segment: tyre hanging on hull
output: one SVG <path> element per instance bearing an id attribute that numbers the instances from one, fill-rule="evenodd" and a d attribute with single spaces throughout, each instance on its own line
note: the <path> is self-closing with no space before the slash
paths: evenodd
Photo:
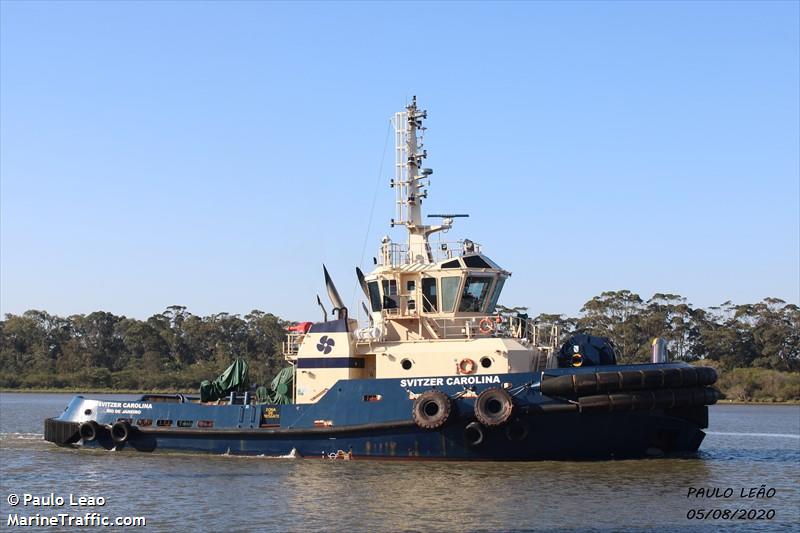
<path id="1" fill-rule="evenodd" d="M 506 390 L 499 388 L 493 387 L 485 390 L 477 397 L 475 404 L 475 414 L 477 419 L 484 425 L 488 427 L 498 426 L 507 422 L 511 415 L 513 410 L 513 403 L 511 397 Z"/>
<path id="2" fill-rule="evenodd" d="M 529 431 L 528 424 L 522 419 L 516 419 L 508 424 L 504 430 L 509 441 L 518 442 L 524 441 L 528 437 Z"/>
<path id="3" fill-rule="evenodd" d="M 81 439 L 85 442 L 90 442 L 94 441 L 97 437 L 99 433 L 99 426 L 95 421 L 91 420 L 81 424 L 79 427 L 79 434 Z"/>
<path id="4" fill-rule="evenodd" d="M 115 443 L 120 444 L 124 443 L 130 438 L 131 432 L 131 427 L 128 422 L 124 421 L 118 421 L 112 425 L 110 432 L 112 439 Z"/>
<path id="5" fill-rule="evenodd" d="M 466 442 L 469 446 L 476 447 L 483 443 L 484 439 L 484 432 L 483 427 L 480 423 L 473 421 L 466 426 L 464 430 L 464 438 Z"/>
<path id="6" fill-rule="evenodd" d="M 420 428 L 427 429 L 436 429 L 444 425 L 449 418 L 452 408 L 452 401 L 447 395 L 440 391 L 430 390 L 422 393 L 415 399 L 412 409 L 412 414 L 414 421 Z"/>

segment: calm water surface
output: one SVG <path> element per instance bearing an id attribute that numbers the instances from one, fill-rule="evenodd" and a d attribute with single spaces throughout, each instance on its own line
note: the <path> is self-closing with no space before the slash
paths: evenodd
<path id="1" fill-rule="evenodd" d="M 549 462 L 509 463 L 337 461 L 303 460 L 176 454 L 151 454 L 63 449 L 42 440 L 43 419 L 61 412 L 72 395 L 1 393 L 0 398 L 0 529 L 14 531 L 6 525 L 9 513 L 54 515 L 70 508 L 11 507 L 6 501 L 10 493 L 69 497 L 69 493 L 106 498 L 106 505 L 95 509 L 108 516 L 146 516 L 148 526 L 142 531 L 370 531 L 651 530 L 800 530 L 800 406 L 712 406 L 708 433 L 698 457 L 596 462 Z M 688 511 L 696 509 L 775 509 L 773 520 L 687 520 Z M 687 498 L 689 488 L 733 488 L 736 497 L 703 499 Z M 764 484 L 777 491 L 772 499 L 741 499 L 739 493 Z"/>

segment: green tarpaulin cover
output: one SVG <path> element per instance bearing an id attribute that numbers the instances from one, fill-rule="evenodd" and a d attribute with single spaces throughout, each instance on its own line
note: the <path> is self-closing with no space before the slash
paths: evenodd
<path id="1" fill-rule="evenodd" d="M 271 388 L 273 392 L 272 403 L 277 404 L 288 404 L 292 403 L 291 393 L 291 389 L 293 378 L 293 367 L 290 366 L 282 369 L 273 380 L 271 384 Z"/>
<path id="2" fill-rule="evenodd" d="M 201 401 L 205 402 L 218 400 L 226 396 L 233 391 L 241 392 L 248 389 L 248 364 L 243 358 L 237 358 L 220 376 L 213 381 L 206 380 L 201 383 L 200 388 Z"/>

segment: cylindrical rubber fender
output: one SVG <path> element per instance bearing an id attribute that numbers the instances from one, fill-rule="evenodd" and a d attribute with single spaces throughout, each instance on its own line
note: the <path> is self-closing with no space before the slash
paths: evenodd
<path id="1" fill-rule="evenodd" d="M 675 407 L 684 407 L 692 405 L 693 397 L 693 389 L 678 389 L 674 391 L 675 395 Z"/>
<path id="2" fill-rule="evenodd" d="M 663 376 L 663 384 L 664 388 L 676 388 L 682 386 L 682 374 L 680 368 L 670 368 L 662 370 Z"/>
<path id="3" fill-rule="evenodd" d="M 484 425 L 489 427 L 503 425 L 510 417 L 513 410 L 513 402 L 511 397 L 506 390 L 499 388 L 493 387 L 485 390 L 479 395 L 475 402 L 475 414 L 477 419 Z"/>
<path id="4" fill-rule="evenodd" d="M 484 432 L 483 427 L 480 423 L 473 421 L 466 426 L 464 430 L 464 438 L 468 445 L 473 447 L 478 446 L 483 443 L 484 439 Z"/>
<path id="5" fill-rule="evenodd" d="M 543 375 L 540 389 L 543 395 L 558 397 L 580 397 L 622 391 L 668 389 L 677 389 L 711 385 L 717 381 L 717 373 L 713 368 L 705 367 L 662 368 L 652 368 L 641 370 L 632 370 L 612 372 L 581 373 L 556 376 Z"/>
<path id="6" fill-rule="evenodd" d="M 659 390 L 653 391 L 654 403 L 654 408 L 671 408 L 675 407 L 675 400 L 674 391 L 671 389 L 663 389 Z"/>
<path id="7" fill-rule="evenodd" d="M 573 374 L 573 388 L 579 396 L 592 394 L 596 394 L 603 391 L 599 387 L 597 377 L 598 379 L 598 373 L 584 373 L 582 374 Z"/>
<path id="8" fill-rule="evenodd" d="M 643 387 L 644 375 L 643 371 L 625 371 L 619 372 L 621 380 L 619 390 L 629 390 L 640 389 Z"/>
<path id="9" fill-rule="evenodd" d="M 440 391 L 430 390 L 422 393 L 415 399 L 412 409 L 412 415 L 415 422 L 419 427 L 426 429 L 435 429 L 440 427 L 446 423 L 450 415 L 452 408 L 452 401 L 447 395 Z"/>
<path id="10" fill-rule="evenodd" d="M 719 392 L 715 389 L 711 387 L 705 387 L 704 390 L 705 396 L 704 401 L 704 405 L 712 405 L 716 403 L 720 396 Z"/>
<path id="11" fill-rule="evenodd" d="M 698 374 L 697 369 L 693 368 L 682 368 L 681 370 L 683 377 L 682 387 L 693 387 L 698 385 Z"/>
<path id="12" fill-rule="evenodd" d="M 540 388 L 542 394 L 548 396 L 571 396 L 574 392 L 573 377 L 576 375 L 567 375 L 551 376 L 543 375 L 542 378 Z"/>
<path id="13" fill-rule="evenodd" d="M 515 419 L 508 424 L 505 429 L 506 436 L 510 441 L 519 442 L 524 440 L 528 437 L 529 431 L 528 425 L 523 419 Z"/>
<path id="14" fill-rule="evenodd" d="M 715 369 L 711 367 L 696 367 L 698 378 L 698 385 L 712 385 L 717 382 L 718 377 L 717 373 Z"/>
<path id="15" fill-rule="evenodd" d="M 97 437 L 99 433 L 99 426 L 95 421 L 91 420 L 81 424 L 79 427 L 79 434 L 82 440 L 86 442 L 90 442 L 94 441 Z"/>
<path id="16" fill-rule="evenodd" d="M 609 401 L 609 406 L 610 410 L 615 412 L 624 411 L 631 411 L 635 410 L 634 398 L 633 394 L 621 392 L 608 395 Z"/>
<path id="17" fill-rule="evenodd" d="M 131 427 L 129 423 L 125 421 L 118 421 L 112 425 L 110 430 L 111 436 L 113 441 L 119 444 L 126 442 L 129 439 L 131 431 Z"/>
<path id="18" fill-rule="evenodd" d="M 623 392 L 582 397 L 578 399 L 578 403 L 580 412 L 619 412 L 641 410 L 666 409 L 705 405 L 710 405 L 716 402 L 718 395 L 715 389 L 708 387 L 698 387 L 694 388 L 665 389 Z"/>

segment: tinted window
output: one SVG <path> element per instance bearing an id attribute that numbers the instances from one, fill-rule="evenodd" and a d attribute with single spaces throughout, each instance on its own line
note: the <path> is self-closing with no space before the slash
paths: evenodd
<path id="1" fill-rule="evenodd" d="M 441 304 L 443 312 L 451 312 L 453 311 L 459 285 L 461 279 L 458 275 L 454 277 L 445 277 L 441 279 Z"/>
<path id="2" fill-rule="evenodd" d="M 466 280 L 459 307 L 459 312 L 480 312 L 485 302 L 488 291 L 492 281 L 492 277 L 475 277 L 469 276 Z"/>
<path id="3" fill-rule="evenodd" d="M 423 312 L 436 312 L 438 308 L 437 301 L 436 278 L 423 278 L 421 283 L 423 298 Z"/>
<path id="4" fill-rule="evenodd" d="M 396 280 L 382 280 L 383 296 L 383 309 L 394 309 L 398 307 L 397 290 L 397 284 Z"/>
<path id="5" fill-rule="evenodd" d="M 371 306 L 373 312 L 377 312 L 381 310 L 381 299 L 377 280 L 368 283 L 368 288 Z"/>
<path id="6" fill-rule="evenodd" d="M 501 277 L 497 281 L 495 285 L 493 293 L 486 311 L 487 314 L 491 314 L 494 313 L 497 302 L 502 291 L 505 280 L 506 279 Z"/>
<path id="7" fill-rule="evenodd" d="M 461 257 L 467 267 L 474 268 L 492 268 L 483 258 L 477 255 L 467 256 Z"/>
<path id="8" fill-rule="evenodd" d="M 446 269 L 461 268 L 461 265 L 457 259 L 442 264 L 441 269 Z"/>

